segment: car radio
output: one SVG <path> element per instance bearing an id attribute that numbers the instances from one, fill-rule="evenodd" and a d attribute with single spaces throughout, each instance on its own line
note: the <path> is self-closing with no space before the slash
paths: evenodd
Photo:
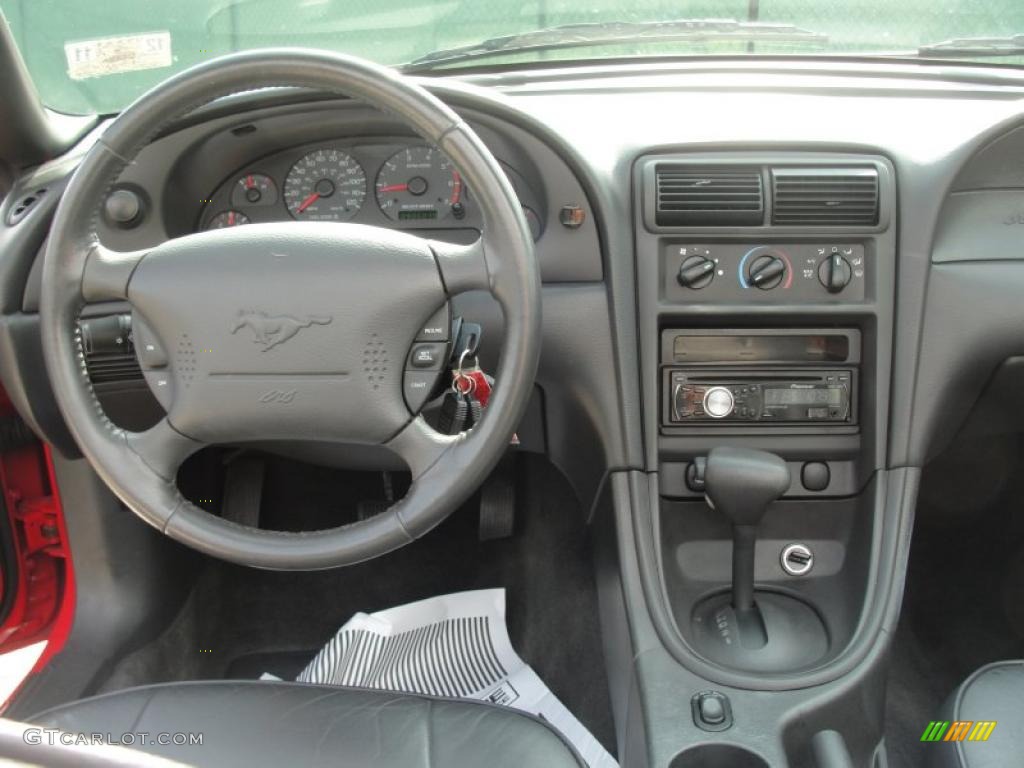
<path id="1" fill-rule="evenodd" d="M 851 423 L 851 395 L 855 373 L 851 369 L 809 370 L 789 370 L 760 374 L 743 371 L 686 369 L 670 371 L 671 407 L 671 421 L 677 423 L 728 421 L 785 423 L 822 422 Z"/>
<path id="2" fill-rule="evenodd" d="M 849 427 L 857 425 L 857 381 L 861 334 L 856 329 L 802 330 L 689 330 L 675 329 L 662 332 L 663 426 L 681 428 L 689 426 L 711 427 L 723 424 L 758 426 L 767 425 L 811 427 Z"/>

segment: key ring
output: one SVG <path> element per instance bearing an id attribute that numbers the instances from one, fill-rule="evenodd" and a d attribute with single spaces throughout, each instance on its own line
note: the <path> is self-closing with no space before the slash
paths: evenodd
<path id="1" fill-rule="evenodd" d="M 464 363 L 467 356 L 470 355 L 471 350 L 467 348 L 461 353 L 457 367 L 453 372 L 452 392 L 456 394 L 467 395 L 472 395 L 476 388 L 477 383 L 474 377 L 466 375 L 463 371 Z M 460 382 L 467 382 L 465 390 L 460 383 Z"/>

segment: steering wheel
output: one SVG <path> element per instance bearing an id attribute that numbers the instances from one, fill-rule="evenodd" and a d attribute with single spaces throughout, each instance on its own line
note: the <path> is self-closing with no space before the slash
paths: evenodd
<path id="1" fill-rule="evenodd" d="M 495 158 L 460 116 L 405 76 L 355 57 L 317 51 L 267 50 L 228 55 L 177 74 L 140 98 L 109 125 L 75 171 L 57 209 L 44 259 L 41 317 L 45 361 L 57 401 L 72 434 L 95 471 L 135 514 L 170 537 L 216 558 L 269 569 L 317 569 L 346 565 L 378 556 L 415 540 L 442 521 L 479 486 L 505 450 L 529 399 L 536 371 L 540 340 L 540 282 L 530 233 L 517 197 Z M 482 209 L 483 235 L 474 245 L 456 246 L 386 229 L 355 224 L 300 222 L 259 224 L 187 235 L 138 252 L 114 252 L 99 242 L 96 229 L 100 206 L 118 174 L 162 128 L 210 100 L 241 91 L 274 86 L 304 87 L 346 95 L 396 115 L 455 162 Z M 174 480 L 182 461 L 205 445 L 301 439 L 386 446 L 403 458 L 414 478 L 407 495 L 388 510 L 369 519 L 327 530 L 293 533 L 246 528 L 197 508 L 181 495 Z M 487 289 L 502 307 L 506 329 L 493 392 L 481 421 L 469 432 L 447 437 L 433 430 L 403 397 L 407 357 L 421 329 L 457 292 Z M 87 376 L 78 323 L 85 302 L 128 300 L 137 344 L 167 359 L 139 358 L 168 414 L 144 433 L 121 430 L 106 418 Z"/>

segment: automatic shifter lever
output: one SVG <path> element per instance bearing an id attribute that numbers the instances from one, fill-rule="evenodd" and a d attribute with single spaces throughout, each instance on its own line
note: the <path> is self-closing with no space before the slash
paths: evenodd
<path id="1" fill-rule="evenodd" d="M 705 657 L 726 667 L 757 672 L 790 672 L 810 666 L 826 655 L 829 645 L 828 634 L 818 613 L 800 597 L 769 586 L 754 593 L 755 548 L 758 528 L 769 506 L 789 488 L 790 476 L 786 463 L 776 455 L 753 449 L 722 447 L 711 450 L 707 458 L 704 476 L 706 497 L 713 508 L 733 524 L 732 595 L 719 591 L 708 595 L 693 608 L 690 629 L 695 646 Z"/>
<path id="2" fill-rule="evenodd" d="M 790 474 L 786 464 L 779 456 L 759 450 L 730 447 L 719 447 L 712 450 L 708 456 L 705 473 L 705 493 L 713 508 L 728 517 L 733 523 L 732 590 L 732 605 L 737 614 L 749 613 L 754 607 L 754 566 L 757 529 L 769 505 L 783 494 L 790 486 Z"/>

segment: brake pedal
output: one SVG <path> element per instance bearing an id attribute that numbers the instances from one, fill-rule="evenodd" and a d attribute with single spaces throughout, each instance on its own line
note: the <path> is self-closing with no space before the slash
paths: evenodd
<path id="1" fill-rule="evenodd" d="M 248 456 L 242 455 L 227 463 L 224 489 L 222 511 L 222 518 L 247 527 L 258 527 L 263 486 L 266 464 L 265 459 L 257 456 Z"/>
<path id="2" fill-rule="evenodd" d="M 479 518 L 479 541 L 487 541 L 510 537 L 514 534 L 516 498 L 516 471 L 517 453 L 509 452 L 500 462 L 481 488 Z"/>

